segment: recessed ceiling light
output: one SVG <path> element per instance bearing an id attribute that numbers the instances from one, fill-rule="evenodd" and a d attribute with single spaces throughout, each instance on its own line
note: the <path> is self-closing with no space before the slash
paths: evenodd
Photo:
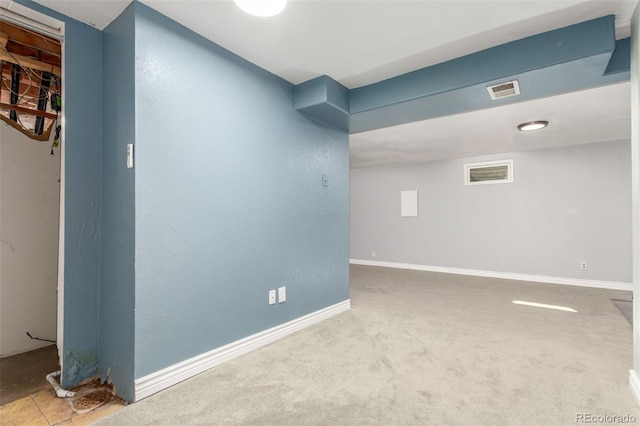
<path id="1" fill-rule="evenodd" d="M 287 3 L 287 0 L 234 0 L 237 6 L 245 12 L 252 15 L 260 17 L 270 17 L 278 14 L 283 11 Z"/>
<path id="2" fill-rule="evenodd" d="M 518 130 L 523 131 L 529 131 L 538 130 L 547 127 L 549 123 L 548 121 L 540 120 L 538 121 L 534 121 L 523 123 L 517 126 Z"/>

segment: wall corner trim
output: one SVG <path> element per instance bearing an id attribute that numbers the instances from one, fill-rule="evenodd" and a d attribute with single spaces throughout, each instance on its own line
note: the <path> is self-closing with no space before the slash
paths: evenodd
<path id="1" fill-rule="evenodd" d="M 358 265 L 375 266 L 423 271 L 475 276 L 491 278 L 538 282 L 552 284 L 568 285 L 616 290 L 632 291 L 632 283 L 581 279 L 573 278 L 526 274 L 506 272 L 500 272 L 449 267 L 432 266 L 404 263 L 377 261 L 354 259 L 350 259 L 350 264 Z"/>
<path id="2" fill-rule="evenodd" d="M 634 396 L 639 405 L 640 405 L 640 380 L 634 370 L 629 370 L 629 385 Z"/>
<path id="3" fill-rule="evenodd" d="M 135 386 L 134 401 L 138 401 L 232 359 L 266 345 L 286 336 L 329 318 L 340 313 L 347 311 L 351 308 L 350 299 L 343 301 L 312 313 L 250 336 L 231 343 L 173 365 L 135 380 Z"/>

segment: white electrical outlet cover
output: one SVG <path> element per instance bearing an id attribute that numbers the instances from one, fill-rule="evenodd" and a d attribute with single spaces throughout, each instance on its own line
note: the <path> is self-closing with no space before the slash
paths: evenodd
<path id="1" fill-rule="evenodd" d="M 280 287 L 278 290 L 278 298 L 279 298 L 278 302 L 281 303 L 285 302 L 286 300 L 286 287 Z"/>

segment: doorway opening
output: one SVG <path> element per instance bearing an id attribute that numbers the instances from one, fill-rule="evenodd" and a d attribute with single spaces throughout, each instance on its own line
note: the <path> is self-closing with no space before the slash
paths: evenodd
<path id="1" fill-rule="evenodd" d="M 62 143 L 63 128 L 62 105 L 62 66 L 63 28 L 62 23 L 11 1 L 1 1 L 0 9 L 0 293 L 0 405 L 50 386 L 45 379 L 46 374 L 60 370 L 62 347 L 62 274 L 59 267 L 62 263 L 63 234 L 62 230 L 63 198 L 62 189 L 64 170 Z"/>

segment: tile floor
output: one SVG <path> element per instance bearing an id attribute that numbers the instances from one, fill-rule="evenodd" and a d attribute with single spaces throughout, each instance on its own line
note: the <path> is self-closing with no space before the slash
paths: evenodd
<path id="1" fill-rule="evenodd" d="M 50 386 L 45 379 L 46 375 L 59 369 L 57 349 L 54 344 L 34 350 L 5 358 L 0 358 L 0 406 L 49 388 Z"/>
<path id="2" fill-rule="evenodd" d="M 56 397 L 53 389 L 49 390 L 43 390 L 31 395 L 6 404 L 0 407 L 0 426 L 19 426 L 30 425 L 37 426 L 41 425 L 47 426 L 73 424 L 74 425 L 87 425 L 122 408 L 125 404 L 120 400 L 114 400 L 91 411 L 84 413 L 77 413 L 74 409 L 70 400 Z"/>
<path id="3" fill-rule="evenodd" d="M 53 389 L 46 379 L 47 374 L 59 369 L 57 350 L 54 344 L 43 348 L 17 355 L 0 359 L 0 426 L 48 425 L 77 424 L 83 425 L 91 423 L 118 410 L 124 406 L 124 402 L 117 398 L 89 411 L 86 406 L 87 398 L 81 399 L 85 395 L 97 390 L 110 390 L 94 382 L 73 390 L 77 392 L 77 397 L 70 399 L 57 398 Z M 98 404 L 89 404 L 92 409 Z"/>

